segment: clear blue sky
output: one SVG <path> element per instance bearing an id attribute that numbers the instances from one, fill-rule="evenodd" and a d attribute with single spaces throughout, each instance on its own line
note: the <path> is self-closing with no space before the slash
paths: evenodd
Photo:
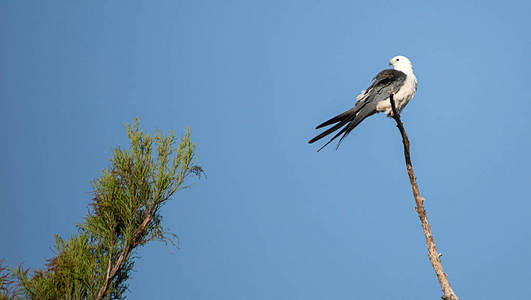
<path id="1" fill-rule="evenodd" d="M 396 55 L 406 55 L 412 60 L 419 83 L 417 94 L 402 114 L 412 143 L 412 157 L 432 228 L 451 282 L 460 299 L 529 299 L 531 259 L 531 90 L 531 22 L 529 1 L 152 1 L 41 1 L 5 0 L 0 2 L 0 141 L 0 188 L 1 192 L 0 227 L 0 257 L 8 264 L 40 268 L 52 255 L 53 233 L 70 236 L 87 212 L 91 188 L 89 184 L 109 162 L 112 147 L 127 144 L 124 126 L 138 116 L 145 131 L 182 132 L 189 125 L 208 178 L 195 181 L 193 188 L 181 193 L 162 210 L 167 228 L 180 236 L 182 248 L 175 251 L 156 243 L 141 249 L 128 299 L 439 299 L 441 292 L 428 260 L 403 161 L 402 145 L 393 121 L 379 114 L 367 120 L 352 132 L 337 152 L 332 146 L 317 154 L 318 145 L 307 145 L 307 140 L 315 135 L 314 125 L 352 106 L 354 97 L 370 83 L 370 79 Z"/>

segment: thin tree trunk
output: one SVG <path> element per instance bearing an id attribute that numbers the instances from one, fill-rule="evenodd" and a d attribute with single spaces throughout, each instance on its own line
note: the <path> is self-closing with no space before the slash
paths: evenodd
<path id="1" fill-rule="evenodd" d="M 391 92 L 390 99 L 393 113 L 393 117 L 401 134 L 404 148 L 404 153 L 406 166 L 416 204 L 415 209 L 421 222 L 424 233 L 429 258 L 440 284 L 443 294 L 442 299 L 447 300 L 459 300 L 459 299 L 452 289 L 448 280 L 447 275 L 444 271 L 440 258 L 440 255 L 437 250 L 427 217 L 425 208 L 423 204 L 424 198 L 421 197 L 418 186 L 416 182 L 416 177 L 414 173 L 410 157 L 409 140 L 396 107 L 393 94 Z"/>

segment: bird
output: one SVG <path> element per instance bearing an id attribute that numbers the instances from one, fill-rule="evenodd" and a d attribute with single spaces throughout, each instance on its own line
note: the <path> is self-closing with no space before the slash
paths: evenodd
<path id="1" fill-rule="evenodd" d="M 316 129 L 335 124 L 335 125 L 311 139 L 308 143 L 313 143 L 343 127 L 342 129 L 317 151 L 321 150 L 342 134 L 336 148 L 336 151 L 345 137 L 358 125 L 365 119 L 370 116 L 377 113 L 383 112 L 392 117 L 393 113 L 389 97 L 391 92 L 397 108 L 399 112 L 403 109 L 416 93 L 417 87 L 417 80 L 414 74 L 411 61 L 406 56 L 395 56 L 388 62 L 394 69 L 386 69 L 378 73 L 372 80 L 371 85 L 357 96 L 354 107 L 318 125 Z"/>

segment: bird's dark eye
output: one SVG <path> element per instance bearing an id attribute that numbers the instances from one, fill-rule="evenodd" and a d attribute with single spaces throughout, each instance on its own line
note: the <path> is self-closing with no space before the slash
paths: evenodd
<path id="1" fill-rule="evenodd" d="M 396 60 L 399 61 L 398 57 Z"/>

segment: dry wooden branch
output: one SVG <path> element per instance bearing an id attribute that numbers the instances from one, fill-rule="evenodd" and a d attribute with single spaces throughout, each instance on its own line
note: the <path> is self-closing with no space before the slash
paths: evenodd
<path id="1" fill-rule="evenodd" d="M 404 153 L 407 171 L 410 181 L 416 205 L 415 209 L 421 222 L 424 233 L 429 258 L 440 284 L 443 294 L 442 299 L 445 300 L 460 300 L 459 299 L 452 289 L 448 280 L 447 275 L 444 271 L 440 258 L 441 255 L 437 252 L 437 250 L 427 217 L 425 208 L 423 204 L 424 198 L 421 197 L 410 158 L 410 146 L 409 141 L 394 100 L 394 96 L 391 92 L 390 99 L 393 114 L 392 116 L 395 121 L 401 134 L 404 148 Z"/>

